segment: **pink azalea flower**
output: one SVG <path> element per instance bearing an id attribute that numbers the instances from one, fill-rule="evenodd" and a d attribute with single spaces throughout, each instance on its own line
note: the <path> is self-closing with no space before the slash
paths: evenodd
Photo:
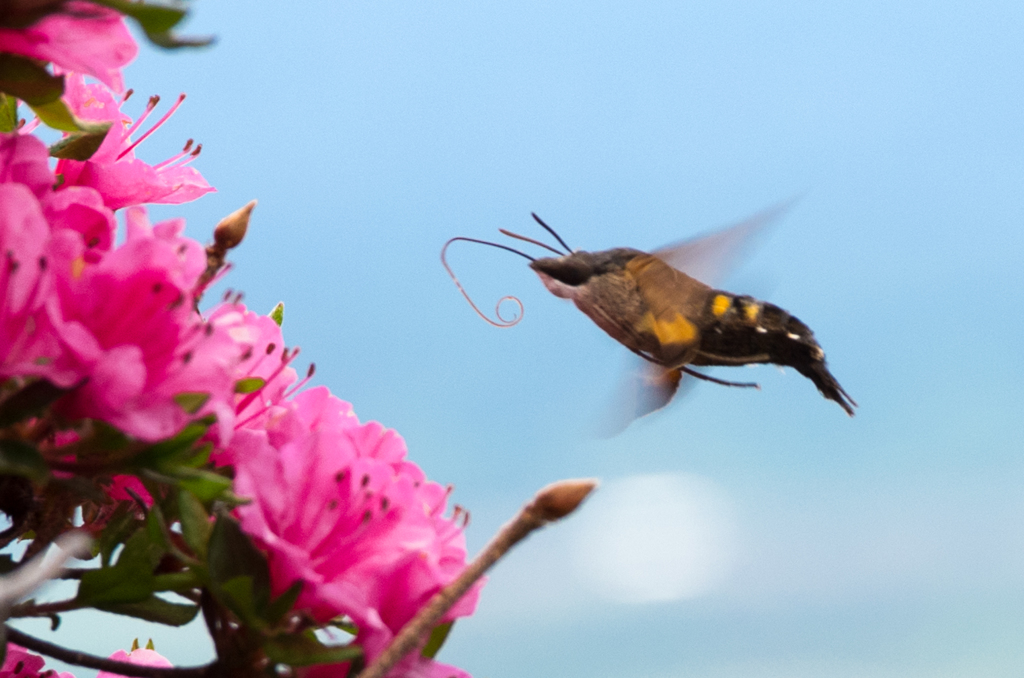
<path id="1" fill-rule="evenodd" d="M 10 134 L 0 134 L 0 183 L 17 183 L 26 186 L 38 200 L 44 200 L 54 185 L 55 178 L 49 166 L 49 155 L 47 147 L 39 140 L 34 137 L 14 133 Z"/>
<path id="2" fill-rule="evenodd" d="M 264 430 L 243 428 L 237 431 L 230 444 L 236 465 L 235 492 L 254 501 L 237 509 L 243 527 L 268 553 L 274 589 L 278 594 L 298 579 L 305 583 L 295 608 L 308 610 L 319 622 L 347 614 L 360 628 L 358 640 L 370 660 L 380 653 L 393 636 L 432 595 L 463 571 L 466 555 L 463 532 L 454 519 L 444 517 L 448 491 L 426 479 L 420 468 L 406 459 L 406 447 L 400 436 L 376 423 L 360 424 L 348 405 L 322 388 L 313 388 L 272 410 Z M 448 614 L 449 619 L 473 613 L 478 592 L 475 588 Z"/>
<path id="3" fill-rule="evenodd" d="M 120 14 L 114 10 L 79 0 L 69 0 L 56 12 L 46 16 L 27 28 L 0 28 L 0 52 L 12 53 L 56 64 L 60 68 L 94 76 L 118 92 L 123 91 L 121 69 L 133 60 L 138 50 Z"/>
<path id="4" fill-rule="evenodd" d="M 53 191 L 56 179 L 49 165 L 49 153 L 45 145 L 35 137 L 21 134 L 0 134 L 0 184 L 21 184 L 29 190 L 41 207 L 48 223 L 52 229 L 68 229 L 78 232 L 87 248 L 111 249 L 116 228 L 116 222 L 112 211 L 103 205 L 102 197 L 93 189 L 81 187 L 70 187 L 58 192 Z"/>
<path id="5" fill-rule="evenodd" d="M 42 376 L 61 386 L 71 386 L 84 376 L 79 364 L 63 349 L 64 335 L 77 336 L 77 328 L 66 328 L 54 303 L 50 251 L 56 240 L 67 239 L 79 241 L 86 237 L 95 245 L 108 244 L 113 232 L 113 216 L 92 189 L 79 189 L 57 198 L 52 189 L 54 178 L 49 168 L 46 147 L 34 137 L 0 133 L 0 249 L 4 254 L 0 270 L 0 379 L 15 376 Z"/>
<path id="6" fill-rule="evenodd" d="M 118 650 L 109 657 L 109 659 L 129 663 L 134 665 L 158 667 L 173 667 L 173 664 L 154 650 L 139 648 L 129 653 L 122 650 Z M 117 674 L 106 671 L 102 671 L 98 673 L 96 678 L 123 678 L 122 674 Z"/>
<path id="7" fill-rule="evenodd" d="M 50 331 L 44 306 L 50 283 L 44 250 L 49 237 L 49 229 L 38 203 L 28 188 L 21 184 L 0 184 L 0 250 L 5 255 L 0 264 L 0 292 L 2 304 L 0 308 L 0 378 L 22 375 L 43 375 L 47 370 L 47 359 L 55 357 L 59 344 Z"/>
<path id="8" fill-rule="evenodd" d="M 235 397 L 233 417 L 220 417 L 219 422 L 234 422 L 234 428 L 260 429 L 264 426 L 274 408 L 278 405 L 293 391 L 301 387 L 304 382 L 296 384 L 297 374 L 290 366 L 298 351 L 285 348 L 281 329 L 272 318 L 255 313 L 238 302 L 226 302 L 216 307 L 208 316 L 208 322 L 228 334 L 241 351 L 241 360 L 235 372 L 236 382 L 248 386 Z M 210 435 L 216 446 L 211 459 L 220 466 L 233 463 L 232 448 L 229 444 L 234 430 L 229 426 L 219 426 Z"/>
<path id="9" fill-rule="evenodd" d="M 127 241 L 95 262 L 87 260 L 82 244 L 66 238 L 54 242 L 53 269 L 63 322 L 78 333 L 64 335 L 69 350 L 81 364 L 88 365 L 88 382 L 63 398 L 58 406 L 68 418 L 99 418 L 142 440 L 159 440 L 171 436 L 195 416 L 210 412 L 230 417 L 234 397 L 233 374 L 241 352 L 228 335 L 203 320 L 192 306 L 192 290 L 205 265 L 205 253 L 200 243 L 180 236 L 185 223 L 179 219 L 150 226 L 141 207 L 128 212 Z"/>
<path id="10" fill-rule="evenodd" d="M 135 141 L 131 139 L 154 109 L 159 98 L 152 98 L 141 116 L 134 122 L 119 109 L 124 100 L 118 102 L 110 91 L 99 84 L 85 84 L 81 75 L 69 74 L 66 79 L 64 100 L 78 117 L 91 122 L 112 122 L 111 127 L 96 153 L 87 161 L 64 159 L 58 160 L 56 172 L 63 177 L 63 186 L 87 186 L 98 191 L 107 207 L 114 210 L 128 206 L 149 203 L 178 204 L 190 201 L 214 190 L 198 171 L 188 165 L 198 154 L 201 147 L 191 150 L 191 139 L 182 153 L 153 166 L 135 158 L 135 148 L 172 115 L 184 99 L 183 94 L 165 115 Z"/>
<path id="11" fill-rule="evenodd" d="M 74 678 L 73 674 L 66 672 L 58 673 L 52 670 L 44 670 L 45 660 L 41 656 L 33 654 L 21 647 L 10 642 L 7 647 L 7 653 L 0 671 L 0 678 Z"/>

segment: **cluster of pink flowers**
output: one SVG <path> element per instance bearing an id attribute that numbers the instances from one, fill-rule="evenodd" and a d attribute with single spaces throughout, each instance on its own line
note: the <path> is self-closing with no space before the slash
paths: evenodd
<path id="1" fill-rule="evenodd" d="M 132 207 L 126 213 L 127 237 L 122 245 L 114 247 L 116 220 L 95 187 L 57 185 L 44 144 L 29 134 L 4 134 L 0 136 L 0 244 L 4 257 L 0 288 L 5 310 L 0 318 L 0 378 L 31 375 L 43 377 L 62 387 L 79 386 L 61 403 L 62 413 L 71 418 L 99 418 L 138 438 L 155 441 L 173 435 L 194 415 L 182 406 L 182 394 L 203 394 L 202 412 L 228 416 L 233 410 L 234 367 L 238 362 L 238 348 L 228 336 L 203 319 L 193 308 L 194 288 L 207 263 L 202 244 L 181 236 L 184 220 L 172 220 L 150 227 L 142 207 Z"/>
<path id="2" fill-rule="evenodd" d="M 213 463 L 234 468 L 234 492 L 253 501 L 236 511 L 242 527 L 268 555 L 275 594 L 302 580 L 304 586 L 295 607 L 322 623 L 342 616 L 355 623 L 367 660 L 372 660 L 426 600 L 465 569 L 464 532 L 456 516 L 446 516 L 448 492 L 407 459 L 403 439 L 376 423 L 360 424 L 349 405 L 322 388 L 305 389 L 290 365 L 297 352 L 287 350 L 276 321 L 253 313 L 237 301 L 223 303 L 204 315 L 195 308 L 208 261 L 202 244 L 183 236 L 183 219 L 150 225 L 143 203 L 182 203 L 214 189 L 187 163 L 195 157 L 190 141 L 180 155 L 152 166 L 135 157 L 136 148 L 160 123 L 144 133 L 139 129 L 157 103 L 153 99 L 136 121 L 123 114 L 121 69 L 138 51 L 118 13 L 81 0 L 68 0 L 61 11 L 22 29 L 0 28 L 0 51 L 51 62 L 65 77 L 64 102 L 79 119 L 113 123 L 99 150 L 88 160 L 52 160 L 30 124 L 0 138 L 0 381 L 40 377 L 69 390 L 54 406 L 64 420 L 99 419 L 144 442 L 166 439 L 200 416 L 215 415 Z M 467 674 L 414 653 L 388 675 L 445 678 Z M 0 676 L 38 674 L 37 658 L 12 645 Z M 476 589 L 449 612 L 448 620 L 473 613 Z M 112 498 L 127 500 L 132 477 L 119 477 L 111 491 Z M 310 676 L 345 675 L 346 665 L 308 669 Z M 124 237 L 119 243 L 117 210 L 124 221 Z M 86 84 L 84 74 L 101 81 Z"/>
<path id="3" fill-rule="evenodd" d="M 8 645 L 6 656 L 0 668 L 0 678 L 75 678 L 73 674 L 66 672 L 59 672 L 45 669 L 45 660 L 41 657 L 30 652 L 12 643 Z M 171 663 L 166 659 L 153 650 L 140 648 L 127 652 L 119 650 L 110 656 L 110 659 L 136 665 L 160 667 L 172 667 Z M 98 673 L 97 678 L 121 678 L 119 674 L 102 671 Z"/>

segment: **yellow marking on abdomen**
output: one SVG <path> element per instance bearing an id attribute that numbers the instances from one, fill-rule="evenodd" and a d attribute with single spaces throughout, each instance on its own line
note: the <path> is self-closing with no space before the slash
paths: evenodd
<path id="1" fill-rule="evenodd" d="M 728 311 L 732 303 L 730 298 L 723 294 L 719 294 L 714 297 L 712 304 L 712 311 L 715 317 L 721 316 Z"/>
<path id="2" fill-rule="evenodd" d="M 744 306 L 744 311 L 746 318 L 749 322 L 755 322 L 757 319 L 761 309 L 760 304 L 752 303 L 754 304 L 748 304 Z"/>
<path id="3" fill-rule="evenodd" d="M 692 343 L 697 337 L 697 329 L 695 325 L 679 313 L 671 320 L 657 320 L 651 314 L 647 314 L 646 322 L 661 344 L 680 344 L 684 345 Z"/>

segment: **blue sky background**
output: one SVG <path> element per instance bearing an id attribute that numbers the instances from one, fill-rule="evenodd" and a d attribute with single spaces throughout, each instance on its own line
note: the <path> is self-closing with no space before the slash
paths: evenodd
<path id="1" fill-rule="evenodd" d="M 205 144 L 197 166 L 219 192 L 190 205 L 152 210 L 157 218 L 185 215 L 192 235 L 205 241 L 217 219 L 255 197 L 261 201 L 227 282 L 259 311 L 285 300 L 285 336 L 318 366 L 315 380 L 353 403 L 361 418 L 379 420 L 403 433 L 413 458 L 473 513 L 468 540 L 473 552 L 538 488 L 555 479 L 596 475 L 606 484 L 579 515 L 533 538 L 495 569 L 475 616 L 458 624 L 440 657 L 480 678 L 639 675 L 663 678 L 738 676 L 1019 676 L 1024 665 L 1024 313 L 1024 123 L 1024 6 L 1017 2 L 643 2 L 354 2 L 248 3 L 197 1 L 187 31 L 219 36 L 212 49 L 170 55 L 145 46 L 126 78 L 139 95 L 189 93 L 183 109 L 138 152 L 152 162 L 171 156 L 189 136 Z M 509 292 L 522 298 L 527 316 L 515 329 L 495 330 L 473 315 L 438 262 L 439 247 L 452 235 L 493 238 L 500 226 L 538 236 L 529 211 L 542 215 L 574 248 L 651 248 L 733 222 L 794 195 L 803 196 L 725 286 L 786 307 L 814 329 L 835 375 L 861 406 L 852 420 L 795 372 L 768 367 L 717 370 L 717 377 L 760 380 L 760 393 L 700 384 L 681 401 L 610 440 L 595 439 L 595 423 L 628 365 L 627 353 L 567 303 L 550 296 L 519 257 L 473 245 L 453 246 L 449 260 L 482 308 Z M 148 634 L 176 664 L 200 663 L 211 655 L 201 627 L 178 632 L 100 617 L 67 616 L 68 641 L 104 654 Z"/>

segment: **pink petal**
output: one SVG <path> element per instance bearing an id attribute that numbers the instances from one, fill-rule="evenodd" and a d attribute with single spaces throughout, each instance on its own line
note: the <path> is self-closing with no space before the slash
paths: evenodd
<path id="1" fill-rule="evenodd" d="M 134 59 L 138 49 L 125 24 L 123 17 L 116 11 L 78 0 L 72 0 L 63 6 L 63 11 L 48 15 L 26 29 L 0 29 L 0 51 L 22 55 L 54 63 L 61 68 L 94 76 L 118 92 L 123 91 L 123 82 L 120 70 Z"/>

